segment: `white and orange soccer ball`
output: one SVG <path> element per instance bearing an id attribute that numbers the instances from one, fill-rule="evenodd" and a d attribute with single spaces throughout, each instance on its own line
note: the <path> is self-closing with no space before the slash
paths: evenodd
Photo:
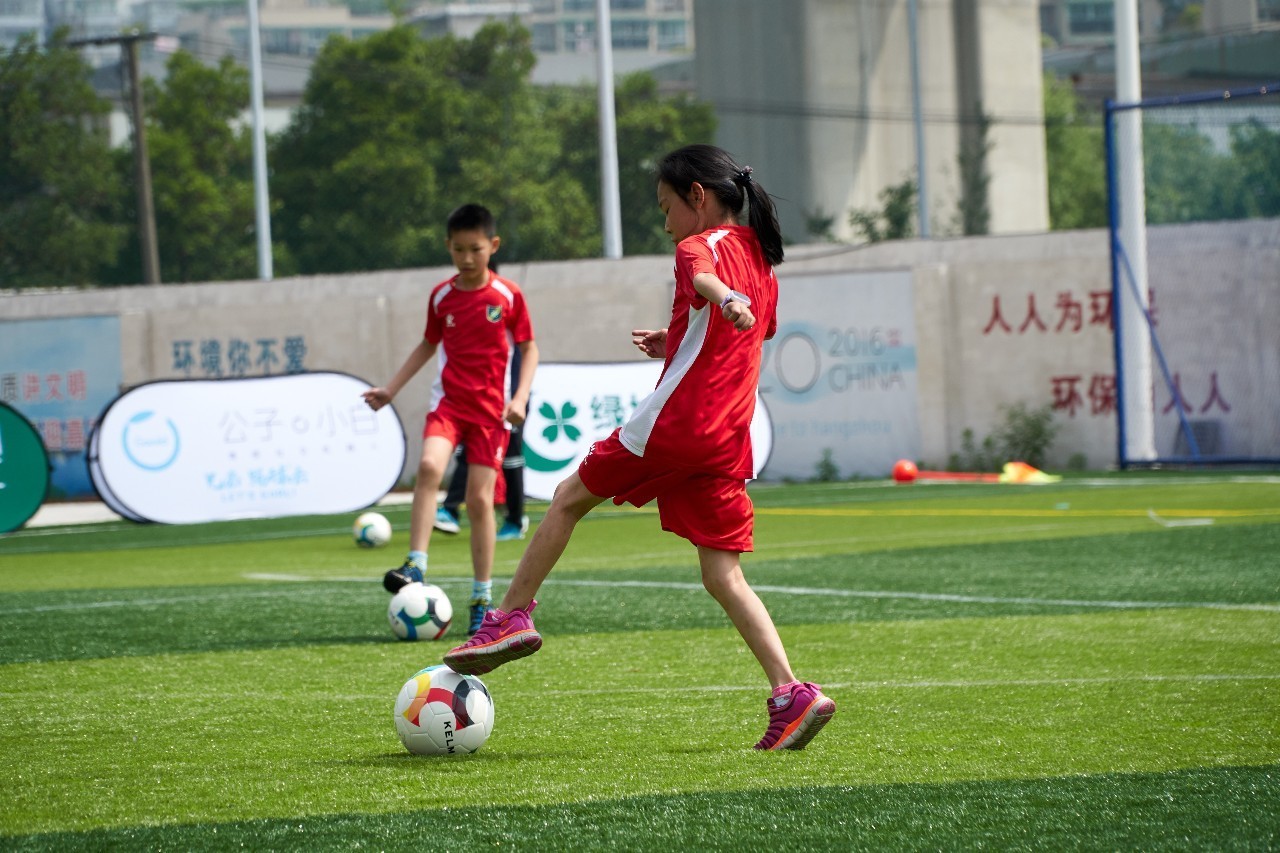
<path id="1" fill-rule="evenodd" d="M 438 586 L 414 581 L 406 585 L 394 594 L 388 605 L 387 615 L 393 633 L 402 640 L 435 640 L 444 635 L 451 623 L 453 612 L 450 600 L 445 592 Z"/>
<path id="2" fill-rule="evenodd" d="M 462 675 L 443 665 L 435 665 L 421 670 L 408 680 L 401 689 L 395 703 L 393 717 L 398 735 L 408 751 L 420 755 L 454 755 L 474 753 L 485 743 L 491 733 L 494 720 L 494 706 L 488 690 L 478 677 Z"/>

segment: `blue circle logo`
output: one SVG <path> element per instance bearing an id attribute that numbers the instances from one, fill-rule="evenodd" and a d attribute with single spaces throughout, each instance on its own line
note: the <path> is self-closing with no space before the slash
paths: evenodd
<path id="1" fill-rule="evenodd" d="M 151 411 L 142 411 L 130 418 L 122 436 L 122 447 L 127 458 L 136 466 L 148 471 L 160 471 L 170 466 L 177 458 L 180 448 L 180 440 L 177 428 L 171 419 L 164 417 L 163 422 Z"/>

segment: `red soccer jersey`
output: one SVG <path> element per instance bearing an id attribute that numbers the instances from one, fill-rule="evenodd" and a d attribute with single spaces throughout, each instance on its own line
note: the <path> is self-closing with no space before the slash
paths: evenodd
<path id="1" fill-rule="evenodd" d="M 727 476 L 752 478 L 753 462 L 749 429 L 755 406 L 763 343 L 776 333 L 777 279 L 764 257 L 756 233 L 747 226 L 720 226 L 682 240 L 676 248 L 675 267 L 676 284 L 672 315 L 668 328 L 664 368 L 654 392 L 643 400 L 621 431 L 619 439 L 632 453 Z M 749 296 L 756 323 L 749 331 L 739 332 L 722 315 L 718 305 L 711 304 L 693 288 L 693 278 L 704 271 L 715 274 L 731 288 Z"/>
<path id="2" fill-rule="evenodd" d="M 510 392 L 510 364 L 512 345 L 533 340 L 532 326 L 522 291 L 515 283 L 491 273 L 487 284 L 474 291 L 456 287 L 457 276 L 435 286 L 429 301 L 424 336 L 428 342 L 438 344 L 439 369 L 433 388 L 429 411 L 434 411 L 443 400 L 464 420 L 480 424 L 500 421 Z"/>

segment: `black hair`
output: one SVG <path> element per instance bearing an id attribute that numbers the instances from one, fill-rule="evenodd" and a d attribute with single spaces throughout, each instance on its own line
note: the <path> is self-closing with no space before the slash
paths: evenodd
<path id="1" fill-rule="evenodd" d="M 464 204 L 451 212 L 447 218 L 446 227 L 446 236 L 451 237 L 456 231 L 471 230 L 483 230 L 490 239 L 496 235 L 496 222 L 492 213 L 484 206 L 477 204 Z"/>
<path id="2" fill-rule="evenodd" d="M 658 181 L 666 183 L 680 195 L 686 197 L 695 181 L 709 191 L 728 209 L 740 217 L 745 204 L 748 214 L 748 222 L 759 238 L 765 259 L 774 266 L 782 263 L 784 256 L 783 241 L 773 201 L 763 187 L 753 179 L 751 168 L 739 166 L 726 151 L 713 145 L 693 143 L 667 154 L 659 163 L 656 172 Z"/>

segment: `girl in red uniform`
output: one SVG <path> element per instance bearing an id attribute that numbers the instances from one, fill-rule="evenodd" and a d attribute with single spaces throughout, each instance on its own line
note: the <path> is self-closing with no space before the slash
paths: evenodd
<path id="1" fill-rule="evenodd" d="M 783 261 L 782 239 L 771 198 L 725 151 L 710 145 L 691 145 L 668 154 L 658 166 L 657 201 L 674 244 L 676 289 L 671 319 L 666 329 L 633 331 L 633 342 L 646 356 L 665 359 L 656 390 L 642 402 L 625 425 L 592 447 L 577 471 L 561 483 L 500 604 L 468 642 L 445 655 L 444 662 L 458 672 L 477 674 L 536 651 L 543 643 L 531 620 L 535 594 L 565 549 L 575 525 L 587 512 L 607 499 L 641 506 L 656 498 L 662 527 L 690 541 L 697 549 L 704 588 L 720 603 L 763 669 L 774 690 L 768 704 L 770 722 L 758 749 L 802 749 L 835 713 L 835 703 L 814 684 L 797 682 L 770 614 L 742 575 L 740 553 L 752 550 L 754 511 L 745 486 L 753 471 L 749 428 L 754 410 L 763 342 L 776 332 L 777 281 L 772 268 Z M 738 224 L 745 207 L 748 225 Z"/>

